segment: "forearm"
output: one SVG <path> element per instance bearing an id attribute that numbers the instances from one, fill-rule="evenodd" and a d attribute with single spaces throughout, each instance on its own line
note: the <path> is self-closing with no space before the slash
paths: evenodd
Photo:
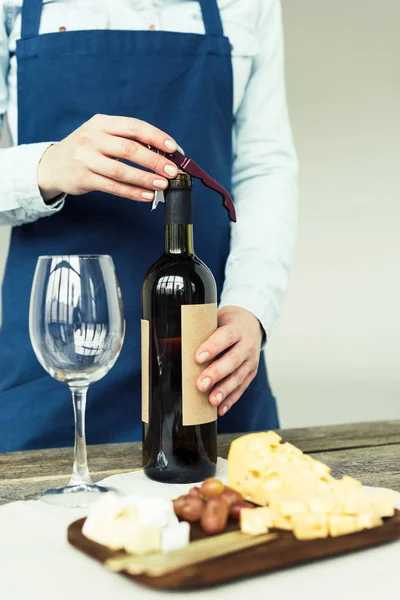
<path id="1" fill-rule="evenodd" d="M 262 3 L 258 34 L 261 49 L 253 64 L 253 70 L 235 124 L 236 141 L 233 168 L 233 191 L 238 220 L 231 228 L 231 249 L 226 268 L 226 278 L 220 305 L 236 305 L 247 309 L 258 318 L 268 336 L 281 309 L 287 285 L 289 267 L 291 262 L 295 237 L 297 218 L 297 160 L 288 116 L 284 81 L 283 36 L 280 4 L 278 0 L 272 0 L 268 3 Z"/>
<path id="2" fill-rule="evenodd" d="M 52 203 L 46 204 L 42 196 L 37 183 L 37 168 L 42 155 L 52 142 L 23 145 L 0 150 L 0 225 L 7 225 L 16 226 L 35 221 L 41 218 L 53 215 L 63 207 L 63 199 L 58 198 Z"/>
<path id="3" fill-rule="evenodd" d="M 274 168 L 270 173 L 247 179 L 238 185 L 235 191 L 236 205 L 238 220 L 231 230 L 231 248 L 226 267 L 226 276 L 220 306 L 239 306 L 252 312 L 259 320 L 268 337 L 281 310 L 288 282 L 288 274 L 292 259 L 297 223 L 297 168 L 295 158 L 289 167 L 283 168 Z"/>

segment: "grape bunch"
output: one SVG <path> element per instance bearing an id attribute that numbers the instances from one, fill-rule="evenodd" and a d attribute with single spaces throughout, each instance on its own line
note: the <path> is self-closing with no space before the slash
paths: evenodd
<path id="1" fill-rule="evenodd" d="M 246 502 L 240 493 L 225 485 L 219 479 L 213 478 L 209 478 L 204 481 L 200 487 L 196 486 L 191 489 L 188 494 L 179 497 L 173 501 L 175 514 L 182 520 L 192 523 L 200 522 L 202 529 L 208 534 L 214 534 L 221 533 L 226 527 L 229 517 L 238 520 L 240 516 L 240 513 L 243 508 L 254 508 L 253 504 Z"/>

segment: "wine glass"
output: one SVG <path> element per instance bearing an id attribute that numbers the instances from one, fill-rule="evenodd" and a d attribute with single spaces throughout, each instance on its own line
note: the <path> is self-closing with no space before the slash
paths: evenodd
<path id="1" fill-rule="evenodd" d="M 43 256 L 38 259 L 31 293 L 29 323 L 30 337 L 36 357 L 45 370 L 55 379 L 69 386 L 72 396 L 75 426 L 75 439 L 73 472 L 69 484 L 63 488 L 49 490 L 43 493 L 40 499 L 52 504 L 74 507 L 85 507 L 109 489 L 93 484 L 88 471 L 85 432 L 85 411 L 88 386 L 105 376 L 115 363 L 121 351 L 125 332 L 125 324 L 122 294 L 112 258 L 105 255 L 70 255 L 66 256 Z"/>

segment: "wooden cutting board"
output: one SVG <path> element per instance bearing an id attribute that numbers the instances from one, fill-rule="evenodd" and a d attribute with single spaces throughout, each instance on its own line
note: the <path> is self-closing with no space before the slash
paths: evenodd
<path id="1" fill-rule="evenodd" d="M 276 530 L 277 535 L 276 539 L 232 553 L 206 560 L 181 568 L 160 576 L 138 575 L 126 575 L 135 581 L 153 588 L 172 590 L 182 590 L 199 589 L 277 570 L 296 565 L 393 541 L 400 538 L 400 511 L 396 511 L 395 516 L 386 520 L 382 526 L 372 529 L 337 537 L 307 541 L 297 541 L 291 532 Z M 124 553 L 112 551 L 103 546 L 89 540 L 82 534 L 83 518 L 71 524 L 68 529 L 68 539 L 69 543 L 89 556 L 103 563 L 110 558 L 124 556 Z M 191 527 L 191 540 L 195 541 L 208 537 L 197 524 Z M 238 531 L 238 523 L 233 521 L 228 524 L 227 532 Z M 215 547 L 223 535 L 213 537 Z"/>

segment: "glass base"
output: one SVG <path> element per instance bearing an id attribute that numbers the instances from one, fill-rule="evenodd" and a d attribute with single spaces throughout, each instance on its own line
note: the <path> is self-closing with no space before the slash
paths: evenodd
<path id="1" fill-rule="evenodd" d="M 71 485 L 61 488 L 55 489 L 51 489 L 43 493 L 40 497 L 41 500 L 49 504 L 72 508 L 86 508 L 98 500 L 100 495 L 115 490 L 106 487 L 93 484 L 82 484 L 78 485 Z"/>

